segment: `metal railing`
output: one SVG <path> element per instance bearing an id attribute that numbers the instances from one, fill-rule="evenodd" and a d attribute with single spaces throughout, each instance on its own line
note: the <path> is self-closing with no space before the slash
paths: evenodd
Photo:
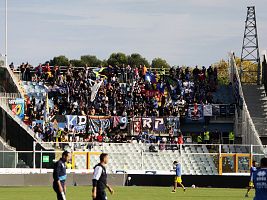
<path id="1" fill-rule="evenodd" d="M 12 147 L 4 141 L 4 140 L 0 135 L 0 150 L 4 151 L 5 150 L 15 151 L 17 149 L 13 147 Z"/>
<path id="2" fill-rule="evenodd" d="M 169 144 L 123 143 L 93 143 L 77 142 L 75 143 L 48 143 L 55 148 L 48 150 L 38 149 L 37 143 L 34 144 L 34 151 L 0 151 L 0 168 L 21 168 L 44 169 L 52 169 L 54 161 L 59 159 L 63 151 L 67 149 L 72 152 L 72 169 L 78 170 L 92 170 L 93 166 L 98 162 L 100 153 L 103 152 L 110 154 L 110 163 L 118 162 L 115 169 L 113 168 L 113 172 L 116 173 L 119 171 L 124 170 L 128 172 L 135 171 L 138 173 L 142 171 L 159 171 L 159 173 L 169 173 L 169 171 L 163 171 L 157 162 L 167 162 L 163 165 L 171 166 L 173 159 L 178 159 L 187 167 L 186 174 L 192 173 L 190 170 L 191 164 L 198 166 L 202 165 L 206 168 L 212 167 L 216 171 L 211 171 L 210 174 L 217 174 L 221 170 L 223 174 L 227 172 L 238 173 L 249 173 L 249 167 L 251 164 L 252 160 L 260 161 L 267 151 L 267 146 L 247 145 L 197 144 L 193 144 L 173 145 Z M 130 164 L 133 162 L 138 163 L 139 168 L 138 169 Z M 239 166 L 234 166 L 237 162 Z M 151 146 L 155 147 L 152 151 Z"/>
<path id="3" fill-rule="evenodd" d="M 62 151 L 67 150 L 71 152 L 73 151 L 78 152 L 83 152 L 92 151 L 96 147 L 98 151 L 105 152 L 105 148 L 111 147 L 114 149 L 119 149 L 123 146 L 125 147 L 130 146 L 128 147 L 134 146 L 138 147 L 138 152 L 145 151 L 149 151 L 149 147 L 152 145 L 156 147 L 156 150 L 162 151 L 167 150 L 173 150 L 166 148 L 161 149 L 161 145 L 164 145 L 166 147 L 178 147 L 179 150 L 181 145 L 183 150 L 185 146 L 186 147 L 206 147 L 208 150 L 207 154 L 214 153 L 252 153 L 254 154 L 258 152 L 258 148 L 262 148 L 260 154 L 267 154 L 267 145 L 256 145 L 250 144 L 252 145 L 244 144 L 219 144 L 189 143 L 185 143 L 180 145 L 178 144 L 172 144 L 168 142 L 157 142 L 153 143 L 143 142 L 137 142 L 137 140 L 129 140 L 124 143 L 116 143 L 94 142 L 42 142 L 38 141 L 33 144 L 35 150 L 37 151 L 38 145 L 50 145 L 50 149 L 46 151 Z M 201 154 L 205 154 L 205 152 L 201 152 Z"/>
<path id="4" fill-rule="evenodd" d="M 85 67 L 73 67 L 63 66 L 59 66 L 59 70 L 60 74 L 62 74 L 66 72 L 68 68 L 72 69 L 74 71 L 80 71 L 85 69 Z M 15 78 L 16 76 L 16 79 L 21 81 L 23 80 L 21 70 L 20 72 L 19 68 L 16 68 L 16 69 L 12 71 L 14 75 Z M 148 68 L 149 70 L 151 69 L 152 71 L 156 70 L 155 71 L 160 74 L 162 69 L 162 68 Z M 30 72 L 32 77 L 36 74 L 36 73 L 35 69 L 32 68 Z M 169 75 L 169 70 L 167 69 L 165 69 L 164 73 L 165 75 Z M 92 70 L 97 69 L 99 68 L 97 67 L 87 67 Z M 54 66 L 50 66 L 51 71 L 52 70 Z M 118 72 L 119 77 L 120 76 L 122 72 Z M 127 81 L 127 76 L 125 77 L 126 79 L 126 83 Z M 134 73 L 133 71 L 132 73 Z"/>
<path id="5" fill-rule="evenodd" d="M 267 92 L 267 63 L 266 58 L 267 60 L 267 55 L 266 52 L 263 56 L 262 67 L 262 82 L 265 88 L 266 94 Z"/>
<path id="6" fill-rule="evenodd" d="M 0 98 L 12 99 L 19 98 L 21 97 L 19 93 L 0 93 Z"/>
<path id="7" fill-rule="evenodd" d="M 13 72 L 9 67 L 4 67 L 8 72 L 13 81 L 17 88 L 20 95 L 20 97 L 24 97 L 25 94 L 21 86 L 20 81 L 20 80 Z"/>
<path id="8" fill-rule="evenodd" d="M 239 98 L 244 102 L 240 105 L 239 114 L 238 125 L 235 127 L 242 137 L 242 143 L 247 144 L 260 145 L 258 146 L 262 147 L 262 143 L 257 130 L 256 131 L 255 125 L 253 122 L 246 104 L 245 99 L 243 93 L 241 82 L 239 77 L 239 73 L 236 65 L 235 58 L 234 54 L 232 52 L 230 55 L 229 62 L 231 78 L 234 87 L 239 87 L 237 88 L 233 88 L 234 90 L 238 89 L 239 93 Z"/>

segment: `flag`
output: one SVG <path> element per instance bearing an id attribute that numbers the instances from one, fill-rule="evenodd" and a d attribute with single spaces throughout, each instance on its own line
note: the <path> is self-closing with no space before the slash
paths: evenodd
<path id="1" fill-rule="evenodd" d="M 46 93 L 45 107 L 45 122 L 48 122 L 49 116 L 49 104 L 48 93 Z"/>
<path id="2" fill-rule="evenodd" d="M 198 121 L 203 119 L 203 106 L 201 105 L 199 105 L 195 103 L 192 107 L 192 105 L 188 107 L 188 112 L 187 119 L 191 121 Z"/>
<path id="3" fill-rule="evenodd" d="M 114 116 L 113 119 L 113 128 L 116 128 L 120 123 L 120 117 L 118 116 Z"/>
<path id="4" fill-rule="evenodd" d="M 133 126 L 134 134 L 137 135 L 142 131 L 142 125 L 141 118 L 133 118 Z"/>
<path id="5" fill-rule="evenodd" d="M 158 83 L 157 86 L 157 90 L 162 94 L 164 94 L 165 86 L 163 83 Z"/>
<path id="6" fill-rule="evenodd" d="M 156 83 L 156 79 L 155 75 L 151 72 L 146 72 L 145 79 L 145 81 L 147 81 L 153 84 Z"/>
<path id="7" fill-rule="evenodd" d="M 175 90 L 178 86 L 178 81 L 176 79 L 169 76 L 167 76 L 165 77 L 166 83 L 167 85 L 170 90 Z"/>
<path id="8" fill-rule="evenodd" d="M 103 82 L 102 79 L 99 83 L 95 83 L 91 88 L 91 99 L 90 99 L 92 103 L 94 101 L 99 89 Z"/>
<path id="9" fill-rule="evenodd" d="M 9 104 L 11 105 L 11 109 L 13 113 L 19 117 L 21 119 L 25 118 L 24 117 L 25 108 L 24 105 L 25 103 L 23 98 L 17 98 L 13 100 L 9 100 Z"/>
<path id="10" fill-rule="evenodd" d="M 107 67 L 103 67 L 99 68 L 93 69 L 93 73 L 94 72 L 96 77 L 98 78 L 98 77 L 102 76 L 106 77 L 103 73 L 105 72 L 103 71 L 107 69 Z"/>

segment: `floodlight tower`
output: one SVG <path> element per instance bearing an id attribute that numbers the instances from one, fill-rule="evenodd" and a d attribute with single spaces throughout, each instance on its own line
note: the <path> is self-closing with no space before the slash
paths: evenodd
<path id="1" fill-rule="evenodd" d="M 7 12 L 8 6 L 8 0 L 5 0 L 5 66 L 7 69 L 8 65 L 8 56 L 7 58 L 8 50 L 8 10 Z"/>
<path id="2" fill-rule="evenodd" d="M 260 84 L 261 70 L 260 59 L 258 42 L 258 38 L 256 21 L 256 17 L 255 6 L 248 6 L 247 9 L 247 15 L 245 23 L 245 29 L 244 33 L 242 51 L 241 56 L 241 60 L 240 77 L 242 82 L 244 75 L 244 73 L 248 73 L 251 75 L 257 73 L 257 84 Z M 242 63 L 245 61 L 249 61 L 257 65 L 257 70 L 252 70 L 244 71 L 243 68 Z"/>

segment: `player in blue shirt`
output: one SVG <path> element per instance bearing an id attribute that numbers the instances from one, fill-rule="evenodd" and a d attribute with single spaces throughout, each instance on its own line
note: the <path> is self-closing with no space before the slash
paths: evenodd
<path id="1" fill-rule="evenodd" d="M 254 200 L 266 200 L 267 198 L 267 158 L 262 158 L 261 161 L 261 167 L 257 171 L 253 172 L 253 179 L 255 190 L 255 195 Z"/>
<path id="2" fill-rule="evenodd" d="M 181 186 L 183 189 L 185 193 L 185 189 L 186 190 L 183 184 L 182 183 L 182 168 L 181 164 L 176 161 L 174 161 L 173 164 L 173 171 L 175 171 L 176 176 L 175 174 L 174 185 L 174 189 L 172 191 L 174 194 L 176 191 L 177 185 Z"/>
<path id="3" fill-rule="evenodd" d="M 66 184 L 65 184 L 67 176 L 66 171 L 66 161 L 67 163 L 70 159 L 71 155 L 68 151 L 65 151 L 62 153 L 62 157 L 54 164 L 53 177 L 54 181 L 53 184 L 53 188 L 57 195 L 57 199 L 60 200 L 66 200 Z"/>
<path id="4" fill-rule="evenodd" d="M 255 161 L 252 162 L 252 167 L 250 169 L 250 179 L 249 184 L 246 195 L 244 196 L 246 197 L 250 196 L 249 195 L 250 190 L 253 188 L 254 188 L 253 179 L 253 174 L 257 169 L 257 162 Z"/>

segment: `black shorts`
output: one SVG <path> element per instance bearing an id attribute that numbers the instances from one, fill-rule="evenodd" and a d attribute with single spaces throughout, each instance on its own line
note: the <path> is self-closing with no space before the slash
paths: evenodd
<path id="1" fill-rule="evenodd" d="M 63 200 L 63 198 L 61 192 L 59 190 L 58 184 L 57 183 L 53 183 L 53 188 L 57 195 L 57 200 Z M 65 184 L 61 182 L 61 185 L 63 188 L 64 191 L 64 186 Z"/>
<path id="2" fill-rule="evenodd" d="M 93 200 L 107 200 L 106 192 L 104 191 L 100 192 L 98 192 L 96 198 Z"/>

